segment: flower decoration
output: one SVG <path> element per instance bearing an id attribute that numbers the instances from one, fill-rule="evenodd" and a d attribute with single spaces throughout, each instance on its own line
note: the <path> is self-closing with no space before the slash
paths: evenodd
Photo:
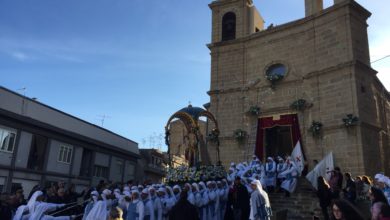
<path id="1" fill-rule="evenodd" d="M 189 183 L 202 181 L 219 180 L 226 178 L 226 174 L 227 175 L 223 166 L 203 166 L 197 167 L 178 166 L 180 167 L 173 168 L 169 168 L 167 172 L 166 181 L 167 183 L 171 185 L 178 184 L 182 185 L 183 184 L 189 182 Z"/>
<path id="2" fill-rule="evenodd" d="M 290 105 L 290 109 L 291 108 L 295 110 L 302 111 L 307 107 L 307 103 L 305 99 L 299 99 L 295 101 Z"/>
<path id="3" fill-rule="evenodd" d="M 342 120 L 344 123 L 344 124 L 347 128 L 352 126 L 356 126 L 359 120 L 360 119 L 352 114 L 347 114 L 347 117 L 342 119 Z"/>
<path id="4" fill-rule="evenodd" d="M 234 131 L 234 139 L 235 137 L 236 141 L 241 142 L 245 139 L 247 135 L 246 131 L 245 131 L 241 129 L 238 129 Z"/>
<path id="5" fill-rule="evenodd" d="M 252 106 L 250 107 L 248 112 L 250 115 L 257 116 L 260 114 L 260 107 L 256 105 L 257 106 Z"/>
<path id="6" fill-rule="evenodd" d="M 322 125 L 323 126 L 321 122 L 313 121 L 311 125 L 309 130 L 312 134 L 315 137 L 320 135 L 322 129 Z"/>

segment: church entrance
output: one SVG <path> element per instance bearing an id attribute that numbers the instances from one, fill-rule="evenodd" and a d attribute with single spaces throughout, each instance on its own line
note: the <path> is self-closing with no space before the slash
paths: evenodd
<path id="1" fill-rule="evenodd" d="M 274 127 L 265 129 L 265 156 L 268 157 L 273 157 L 290 155 L 293 148 L 291 126 L 276 126 Z"/>
<path id="2" fill-rule="evenodd" d="M 258 128 L 257 132 L 255 153 L 257 157 L 263 160 L 267 157 L 283 156 L 290 155 L 298 141 L 301 137 L 298 118 L 297 114 L 287 114 L 283 115 L 279 115 L 264 117 L 258 119 Z"/>

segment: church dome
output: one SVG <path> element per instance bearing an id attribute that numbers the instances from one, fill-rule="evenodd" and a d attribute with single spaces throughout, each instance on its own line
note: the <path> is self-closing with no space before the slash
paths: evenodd
<path id="1" fill-rule="evenodd" d="M 178 113 L 180 112 L 189 114 L 194 120 L 197 120 L 202 112 L 206 111 L 205 109 L 198 107 L 193 107 L 191 104 L 186 107 L 182 109 L 177 112 Z"/>

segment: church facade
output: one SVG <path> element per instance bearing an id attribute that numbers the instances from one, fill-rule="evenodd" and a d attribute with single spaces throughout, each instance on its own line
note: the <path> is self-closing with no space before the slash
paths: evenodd
<path id="1" fill-rule="evenodd" d="M 309 169 L 313 168 L 313 160 L 321 160 L 328 152 L 333 152 L 335 165 L 341 167 L 342 171 L 350 172 L 354 175 L 373 174 L 382 171 L 390 174 L 389 120 L 390 116 L 389 94 L 376 76 L 376 71 L 371 68 L 367 32 L 367 20 L 372 14 L 353 0 L 336 0 L 334 5 L 324 10 L 322 0 L 305 0 L 305 17 L 282 25 L 265 27 L 263 19 L 251 0 L 216 0 L 209 5 L 212 12 L 212 41 L 208 46 L 211 53 L 211 66 L 210 105 L 209 110 L 219 122 L 220 158 L 223 164 L 227 166 L 231 162 L 239 162 L 250 159 L 254 154 L 263 159 L 269 156 L 280 156 L 289 155 L 299 140 Z M 207 147 L 213 161 L 216 148 L 212 143 L 208 143 Z"/>

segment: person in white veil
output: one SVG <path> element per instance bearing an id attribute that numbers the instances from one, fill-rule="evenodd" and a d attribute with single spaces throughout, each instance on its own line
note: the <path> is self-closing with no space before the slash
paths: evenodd
<path id="1" fill-rule="evenodd" d="M 292 161 L 290 157 L 288 157 L 286 161 L 287 163 L 287 167 L 285 171 L 280 174 L 284 176 L 285 176 L 285 180 L 282 182 L 281 187 L 282 188 L 284 189 L 286 193 L 286 197 L 290 197 L 290 193 L 294 192 L 297 185 L 297 179 L 299 175 L 298 169 L 297 168 L 293 161 Z"/>
<path id="2" fill-rule="evenodd" d="M 86 218 L 86 220 L 107 220 L 108 215 L 108 211 L 107 210 L 105 201 L 97 201 L 97 202 L 89 213 Z"/>
<path id="3" fill-rule="evenodd" d="M 209 204 L 208 192 L 206 186 L 204 182 L 199 182 L 198 187 L 199 185 L 199 193 L 201 197 L 201 199 L 199 211 L 200 219 L 203 220 L 207 220 L 208 202 Z"/>
<path id="4" fill-rule="evenodd" d="M 166 191 L 168 198 L 169 204 L 169 208 L 170 206 L 169 210 L 175 205 L 177 201 L 176 202 L 176 198 L 171 187 L 170 186 L 166 186 Z"/>
<path id="5" fill-rule="evenodd" d="M 31 206 L 32 206 L 32 211 L 30 211 L 30 215 L 29 220 L 56 220 L 69 220 L 73 218 L 74 217 L 66 216 L 61 216 L 55 217 L 47 215 L 44 214 L 51 211 L 54 211 L 59 208 L 60 208 L 66 205 L 64 204 L 59 204 L 49 203 L 43 202 L 44 197 L 42 192 L 41 191 L 37 191 L 37 197 L 35 197 L 35 200 Z"/>
<path id="6" fill-rule="evenodd" d="M 144 205 L 144 220 L 155 220 L 154 209 L 152 200 L 150 198 L 149 190 L 146 188 L 142 190 L 141 194 L 141 198 Z"/>
<path id="7" fill-rule="evenodd" d="M 27 205 L 25 205 L 19 206 L 13 218 L 13 220 L 24 220 L 29 219 L 29 218 L 32 212 L 33 213 L 35 206 L 36 200 L 38 197 L 39 196 L 43 195 L 43 192 L 41 191 L 37 191 L 33 193 L 28 202 Z M 22 214 L 27 213 L 27 212 L 29 213 L 24 215 Z"/>
<path id="8" fill-rule="evenodd" d="M 271 207 L 268 195 L 263 189 L 260 181 L 258 180 L 253 180 L 251 183 L 251 187 L 253 191 L 252 191 L 250 199 L 250 208 L 251 206 L 250 215 L 250 220 L 269 220 L 272 215 Z"/>
<path id="9" fill-rule="evenodd" d="M 211 220 L 219 220 L 218 217 L 219 212 L 218 214 L 219 199 L 215 181 L 209 181 L 208 183 L 207 181 L 208 190 L 209 188 L 208 195 L 209 200 L 208 207 L 208 219 Z"/>
<path id="10" fill-rule="evenodd" d="M 156 191 L 154 187 L 149 187 L 149 189 L 150 197 L 153 202 L 154 211 L 155 219 L 158 220 L 162 220 L 162 212 L 163 212 L 162 208 L 162 204 L 161 199 L 157 196 Z"/>
<path id="11" fill-rule="evenodd" d="M 92 191 L 91 193 L 91 197 L 90 201 L 91 200 L 86 206 L 84 210 L 84 214 L 82 220 L 86 220 L 87 217 L 90 212 L 93 208 L 95 204 L 96 204 L 98 200 L 99 194 L 97 191 Z"/>
<path id="12" fill-rule="evenodd" d="M 267 189 L 267 191 L 272 192 L 273 192 L 274 188 L 276 184 L 276 164 L 273 159 L 272 157 L 268 157 L 265 166 L 265 185 Z"/>
<path id="13" fill-rule="evenodd" d="M 203 204 L 202 201 L 202 197 L 200 193 L 198 184 L 196 183 L 192 183 L 192 193 L 194 197 L 194 205 L 200 209 L 201 208 Z"/>
<path id="14" fill-rule="evenodd" d="M 173 188 L 173 192 L 177 202 L 178 200 L 179 202 L 180 197 L 181 189 L 179 185 L 175 185 Z"/>

